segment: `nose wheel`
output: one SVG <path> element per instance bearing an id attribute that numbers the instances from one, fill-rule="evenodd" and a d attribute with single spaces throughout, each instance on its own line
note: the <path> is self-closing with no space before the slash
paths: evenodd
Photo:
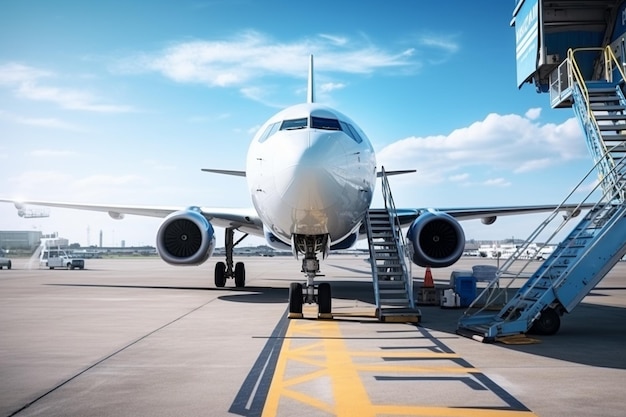
<path id="1" fill-rule="evenodd" d="M 329 283 L 321 283 L 315 286 L 314 279 L 318 276 L 319 268 L 319 262 L 316 257 L 313 258 L 309 257 L 303 260 L 303 270 L 308 278 L 305 284 L 295 282 L 290 284 L 289 295 L 289 310 L 288 317 L 291 319 L 303 318 L 303 303 L 311 304 L 316 303 L 318 306 L 318 318 L 323 319 L 332 319 L 332 302 L 331 287 Z"/>

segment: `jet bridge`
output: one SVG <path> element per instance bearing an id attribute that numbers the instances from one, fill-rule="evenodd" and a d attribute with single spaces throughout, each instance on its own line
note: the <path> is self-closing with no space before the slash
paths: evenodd
<path id="1" fill-rule="evenodd" d="M 550 244 L 574 215 L 567 216 L 560 221 L 557 209 L 541 224 L 496 273 L 497 279 L 477 297 L 459 321 L 458 333 L 484 341 L 492 341 L 499 337 L 533 331 L 543 334 L 552 334 L 558 331 L 562 314 L 573 310 L 626 253 L 626 99 L 623 92 L 626 76 L 624 72 L 626 24 L 626 1 L 550 1 L 528 0 L 518 1 L 512 24 L 516 27 L 519 86 L 527 82 L 534 83 L 538 92 L 549 92 L 552 108 L 572 107 L 583 130 L 588 148 L 595 164 L 576 189 L 567 196 L 563 204 L 567 203 L 592 174 L 598 175 L 597 185 L 581 204 L 599 200 L 536 271 L 532 260 L 522 258 L 529 246 L 556 223 L 557 227 L 544 242 L 544 246 Z M 519 279 L 524 283 L 513 296 L 509 296 Z"/>

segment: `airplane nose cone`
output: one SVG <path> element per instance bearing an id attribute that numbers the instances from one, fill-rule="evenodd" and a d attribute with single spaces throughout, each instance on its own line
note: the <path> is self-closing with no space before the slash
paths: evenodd
<path id="1" fill-rule="evenodd" d="M 291 156 L 287 158 L 274 157 L 274 169 L 275 187 L 281 197 L 282 202 L 297 210 L 324 210 L 335 205 L 341 197 L 344 186 L 341 181 L 347 163 L 346 154 L 339 140 L 333 140 L 333 135 L 328 134 L 315 137 L 311 134 L 308 143 L 296 143 L 286 144 L 290 149 L 284 153 Z"/>

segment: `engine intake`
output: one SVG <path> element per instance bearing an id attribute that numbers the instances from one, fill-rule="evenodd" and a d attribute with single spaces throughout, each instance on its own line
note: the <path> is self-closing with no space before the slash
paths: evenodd
<path id="1" fill-rule="evenodd" d="M 195 207 L 191 207 L 187 209 L 175 212 L 167 216 L 159 228 L 157 235 L 157 250 L 161 258 L 166 262 L 173 265 L 199 265 L 205 262 L 211 255 L 215 247 L 215 239 L 214 230 L 211 224 L 202 214 L 199 208 Z"/>
<path id="2" fill-rule="evenodd" d="M 422 214 L 411 224 L 407 233 L 407 238 L 412 248 L 412 261 L 416 264 L 422 267 L 446 267 L 452 265 L 462 256 L 465 245 L 465 239 L 464 232 L 458 221 L 446 213 L 429 211 Z"/>

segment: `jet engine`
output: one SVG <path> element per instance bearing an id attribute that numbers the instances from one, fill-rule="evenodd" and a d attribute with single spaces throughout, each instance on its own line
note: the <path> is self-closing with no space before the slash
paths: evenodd
<path id="1" fill-rule="evenodd" d="M 214 230 L 210 222 L 204 217 L 199 208 L 195 207 L 189 207 L 187 209 L 175 212 L 167 216 L 159 228 L 157 235 L 157 250 L 161 258 L 166 262 L 173 265 L 199 265 L 206 261 L 211 255 L 215 247 L 215 239 Z"/>
<path id="2" fill-rule="evenodd" d="M 458 221 L 448 214 L 441 212 L 428 211 L 420 215 L 410 226 L 407 233 L 407 238 L 412 249 L 412 259 L 414 263 L 422 267 L 429 267 L 440 268 L 449 266 L 453 264 L 462 256 L 465 245 L 465 239 L 464 232 Z"/>

